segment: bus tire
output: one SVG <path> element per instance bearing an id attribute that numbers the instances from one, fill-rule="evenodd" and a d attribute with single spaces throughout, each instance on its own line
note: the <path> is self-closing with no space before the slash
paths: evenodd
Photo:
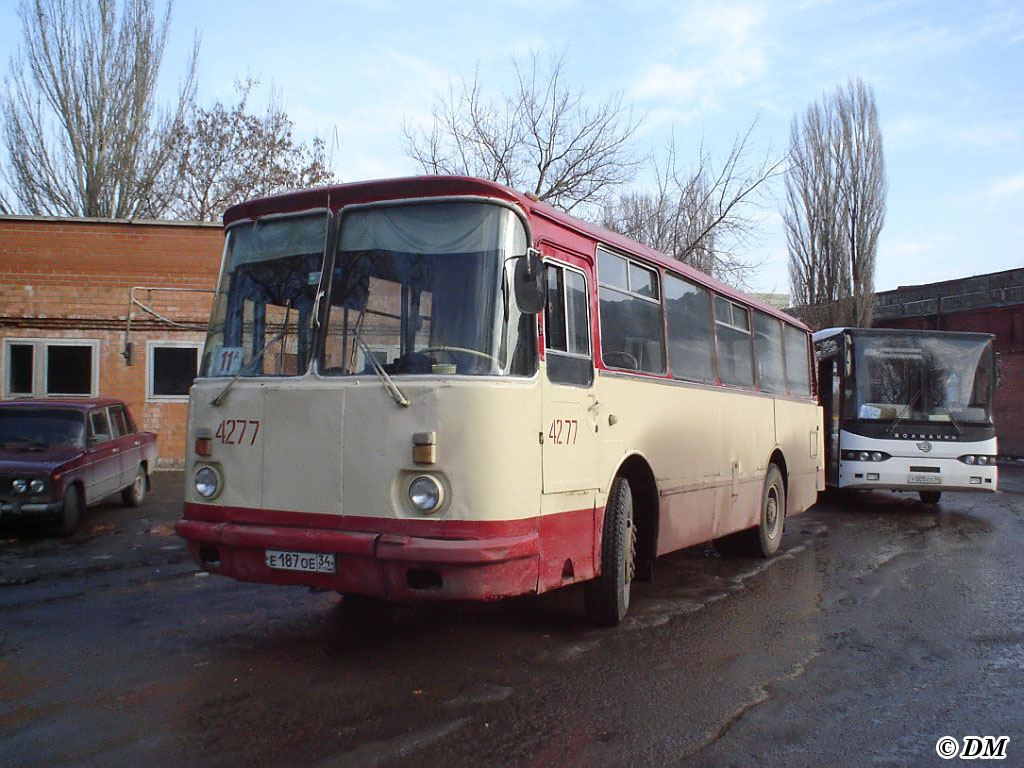
<path id="1" fill-rule="evenodd" d="M 757 529 L 758 537 L 758 555 L 767 558 L 772 557 L 778 550 L 781 543 L 784 528 L 786 512 L 786 495 L 785 484 L 780 469 L 774 464 L 770 464 L 766 476 L 762 495 L 760 519 L 760 523 Z"/>
<path id="2" fill-rule="evenodd" d="M 936 504 L 939 502 L 941 495 L 941 491 L 919 491 L 919 496 L 922 503 L 932 505 Z"/>
<path id="3" fill-rule="evenodd" d="M 781 472 L 775 464 L 770 464 L 765 477 L 760 508 L 759 523 L 756 527 L 714 539 L 715 550 L 721 555 L 727 557 L 757 557 L 770 558 L 779 550 L 784 527 L 786 503 L 785 498 L 785 487 Z"/>
<path id="4" fill-rule="evenodd" d="M 598 626 L 611 627 L 619 624 L 628 612 L 631 583 L 635 566 L 636 532 L 633 523 L 633 505 L 630 485 L 625 477 L 617 476 L 611 486 L 605 510 L 602 534 L 600 571 L 599 575 L 585 584 L 584 591 L 586 613 L 590 621 Z"/>

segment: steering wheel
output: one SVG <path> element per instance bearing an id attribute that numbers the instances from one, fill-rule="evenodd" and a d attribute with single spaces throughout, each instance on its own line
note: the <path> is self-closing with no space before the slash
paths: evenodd
<path id="1" fill-rule="evenodd" d="M 442 352 L 447 354 L 454 360 L 454 353 L 461 353 L 479 357 L 494 363 L 496 367 L 500 367 L 500 363 L 493 355 L 473 349 L 455 346 L 443 345 L 423 348 L 415 351 L 422 354 L 428 354 L 438 352 Z"/>

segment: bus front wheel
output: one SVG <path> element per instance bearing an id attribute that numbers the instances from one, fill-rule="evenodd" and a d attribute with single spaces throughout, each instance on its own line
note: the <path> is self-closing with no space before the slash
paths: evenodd
<path id="1" fill-rule="evenodd" d="M 585 584 L 585 607 L 588 618 L 596 625 L 609 627 L 618 625 L 626 615 L 629 606 L 630 588 L 635 566 L 636 532 L 633 523 L 633 505 L 630 485 L 626 478 L 619 476 L 612 483 L 605 510 L 602 535 L 600 574 Z"/>

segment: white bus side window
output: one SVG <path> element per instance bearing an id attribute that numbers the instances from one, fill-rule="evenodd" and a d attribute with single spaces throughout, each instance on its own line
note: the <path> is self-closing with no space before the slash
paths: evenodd
<path id="1" fill-rule="evenodd" d="M 546 269 L 548 287 L 545 314 L 547 373 L 549 380 L 554 382 L 586 386 L 590 386 L 593 380 L 593 367 L 590 344 L 589 302 L 585 276 L 581 273 L 552 264 L 547 264 Z"/>
<path id="2" fill-rule="evenodd" d="M 650 373 L 664 373 L 665 365 L 663 323 L 657 271 L 598 248 L 599 294 L 602 358 L 607 367 Z"/>
<path id="3" fill-rule="evenodd" d="M 789 391 L 791 396 L 811 397 L 811 381 L 808 346 L 808 338 L 806 332 L 786 324 L 784 331 L 786 362 L 786 373 Z"/>
<path id="4" fill-rule="evenodd" d="M 710 295 L 709 291 L 670 274 L 665 274 L 665 303 L 667 320 L 669 361 L 673 378 L 706 383 L 716 383 Z"/>
<path id="5" fill-rule="evenodd" d="M 749 316 L 747 308 L 716 295 L 715 304 L 716 333 L 718 352 L 719 374 L 723 384 L 737 387 L 754 388 L 753 361 Z"/>
<path id="6" fill-rule="evenodd" d="M 783 353 L 783 338 L 781 321 L 755 309 L 754 314 L 754 339 L 759 387 L 762 392 L 786 395 L 787 389 Z"/>

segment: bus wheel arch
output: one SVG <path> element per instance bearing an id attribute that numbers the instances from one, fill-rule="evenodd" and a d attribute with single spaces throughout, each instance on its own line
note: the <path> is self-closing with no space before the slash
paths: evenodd
<path id="1" fill-rule="evenodd" d="M 781 474 L 787 504 L 787 508 L 784 512 L 788 517 L 789 481 L 788 469 L 783 455 L 780 449 L 776 448 L 769 459 L 766 471 L 767 472 L 771 465 L 775 465 Z"/>

